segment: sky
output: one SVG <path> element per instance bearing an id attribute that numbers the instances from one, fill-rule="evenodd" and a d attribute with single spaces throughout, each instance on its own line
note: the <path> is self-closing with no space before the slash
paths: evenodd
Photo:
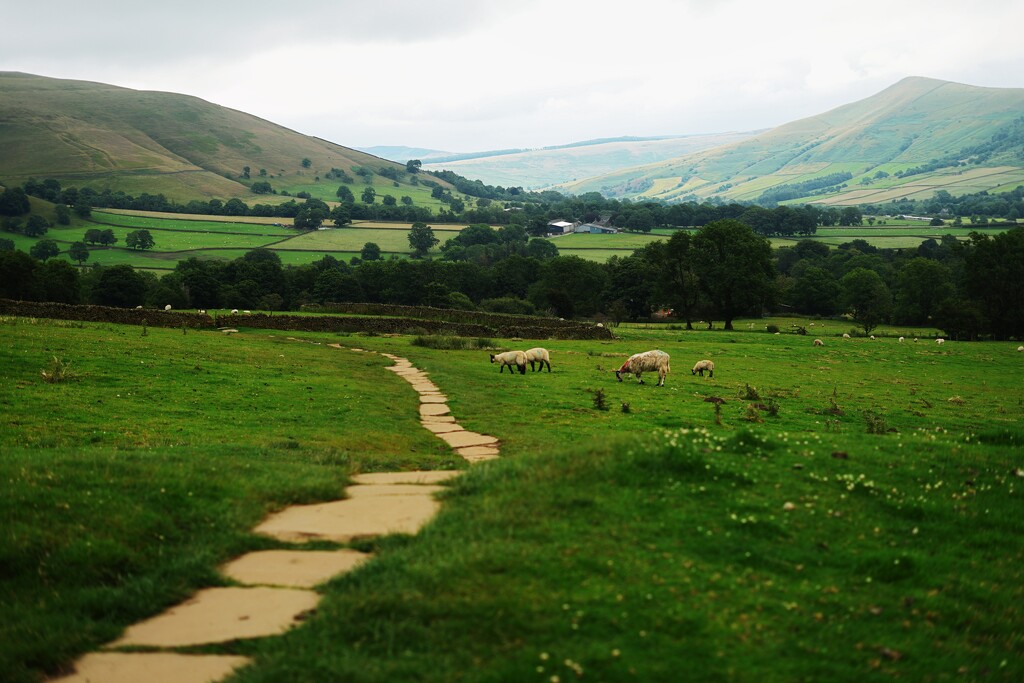
<path id="1" fill-rule="evenodd" d="M 992 87 L 1024 87 L 1024 42 L 1018 38 L 1024 19 L 1022 0 L 806 0 L 502 0 L 310 0 L 292 4 L 262 0 L 239 2 L 180 0 L 174 2 L 51 0 L 42 5 L 2 0 L 4 38 L 0 43 L 0 70 L 194 95 L 348 147 L 391 145 L 459 152 L 548 146 L 604 137 L 696 134 L 769 128 L 867 97 L 910 75 Z"/>

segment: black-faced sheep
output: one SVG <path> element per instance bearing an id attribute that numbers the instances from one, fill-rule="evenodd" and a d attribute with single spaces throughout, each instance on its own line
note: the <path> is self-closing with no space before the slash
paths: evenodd
<path id="1" fill-rule="evenodd" d="M 714 363 L 709 360 L 701 360 L 694 365 L 691 371 L 692 376 L 698 374 L 703 378 L 705 370 L 709 373 L 709 377 L 713 377 L 714 371 Z"/>
<path id="2" fill-rule="evenodd" d="M 510 367 L 510 374 L 514 374 L 512 368 L 514 366 L 519 370 L 520 374 L 526 374 L 526 356 L 524 352 L 520 351 L 511 351 L 503 353 L 490 355 L 490 363 L 500 363 L 499 373 L 503 372 L 505 366 Z"/>
<path id="3" fill-rule="evenodd" d="M 538 369 L 535 364 L 539 365 L 539 369 L 543 370 L 546 364 L 548 372 L 551 372 L 550 358 L 549 353 L 545 348 L 535 347 L 525 351 L 526 360 L 530 365 L 531 371 L 535 371 Z"/>
<path id="4" fill-rule="evenodd" d="M 632 355 L 615 373 L 618 381 L 622 382 L 622 373 L 632 372 L 640 384 L 644 383 L 641 376 L 644 371 L 658 371 L 659 379 L 657 386 L 664 386 L 666 376 L 670 371 L 670 355 L 658 349 Z"/>

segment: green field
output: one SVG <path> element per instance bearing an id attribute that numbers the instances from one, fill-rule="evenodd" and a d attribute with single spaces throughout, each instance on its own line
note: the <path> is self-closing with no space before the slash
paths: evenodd
<path id="1" fill-rule="evenodd" d="M 284 637 L 214 645 L 202 651 L 248 654 L 256 659 L 234 681 L 537 680 L 656 680 L 757 681 L 901 679 L 1018 681 L 1024 674 L 1024 524 L 1019 513 L 1024 377 L 1015 343 L 898 343 L 892 338 L 834 340 L 816 349 L 809 338 L 744 330 L 741 320 L 735 332 L 678 330 L 667 326 L 621 326 L 616 341 L 548 341 L 554 372 L 509 376 L 488 363 L 486 351 L 448 351 L 413 345 L 411 337 L 301 335 L 304 339 L 398 353 L 430 373 L 464 427 L 500 437 L 503 458 L 475 467 L 444 494 L 444 511 L 417 537 L 392 536 L 373 543 L 376 560 L 319 588 L 324 598 L 315 615 Z M 4 318 L 5 345 L 0 346 L 0 505 L 5 523 L 0 529 L 0 669 L 12 683 L 29 681 L 116 637 L 125 626 L 175 603 L 200 587 L 224 584 L 213 568 L 244 551 L 281 545 L 247 531 L 268 511 L 289 503 L 335 498 L 351 472 L 461 466 L 444 445 L 416 424 L 417 398 L 380 357 L 285 340 L 285 334 L 243 329 L 240 335 Z M 673 369 L 664 388 L 616 380 L 611 372 L 630 353 L 656 347 L 671 353 Z M 56 355 L 78 376 L 57 385 L 39 379 Z M 717 362 L 714 379 L 692 377 L 687 368 L 702 357 Z M 717 416 L 709 395 L 724 399 Z M 596 409 L 599 389 L 609 410 Z"/>

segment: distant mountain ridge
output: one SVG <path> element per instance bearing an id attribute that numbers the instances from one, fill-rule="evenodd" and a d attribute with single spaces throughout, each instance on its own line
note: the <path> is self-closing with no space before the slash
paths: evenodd
<path id="1" fill-rule="evenodd" d="M 54 177 L 66 185 L 92 185 L 98 189 L 109 187 L 132 193 L 161 192 L 174 199 L 246 196 L 253 181 L 286 177 L 292 180 L 338 169 L 351 173 L 354 168 L 370 164 L 375 169 L 392 164 L 379 158 L 314 137 L 305 135 L 251 115 L 182 94 L 134 90 L 99 83 L 58 79 L 13 72 L 0 73 L 0 184 L 19 184 L 30 177 Z M 250 178 L 243 177 L 248 166 Z"/>
<path id="2" fill-rule="evenodd" d="M 1024 89 L 986 88 L 911 76 L 875 95 L 815 116 L 795 121 L 729 145 L 692 153 L 654 164 L 614 172 L 557 187 L 571 193 L 597 191 L 610 196 L 652 198 L 673 201 L 692 199 L 758 200 L 771 189 L 798 185 L 796 199 L 841 203 L 890 200 L 895 196 L 931 194 L 938 185 L 966 191 L 996 188 L 1024 180 L 1024 136 Z M 987 182 L 978 181 L 978 169 L 1002 169 Z"/>

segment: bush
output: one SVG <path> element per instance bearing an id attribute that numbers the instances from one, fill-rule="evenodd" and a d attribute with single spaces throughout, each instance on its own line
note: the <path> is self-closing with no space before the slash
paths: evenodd
<path id="1" fill-rule="evenodd" d="M 484 338 L 468 338 L 456 336 L 429 336 L 421 335 L 416 337 L 411 341 L 412 345 L 428 348 L 444 350 L 475 350 L 492 348 L 493 344 L 492 340 Z"/>
<path id="2" fill-rule="evenodd" d="M 770 324 L 766 326 L 766 331 L 769 333 L 774 334 L 780 332 L 780 328 L 776 325 L 772 324 Z"/>
<path id="3" fill-rule="evenodd" d="M 47 370 L 40 371 L 44 381 L 50 383 L 60 383 L 78 378 L 77 374 L 71 371 L 70 366 L 70 361 L 66 361 L 54 356 Z"/>

